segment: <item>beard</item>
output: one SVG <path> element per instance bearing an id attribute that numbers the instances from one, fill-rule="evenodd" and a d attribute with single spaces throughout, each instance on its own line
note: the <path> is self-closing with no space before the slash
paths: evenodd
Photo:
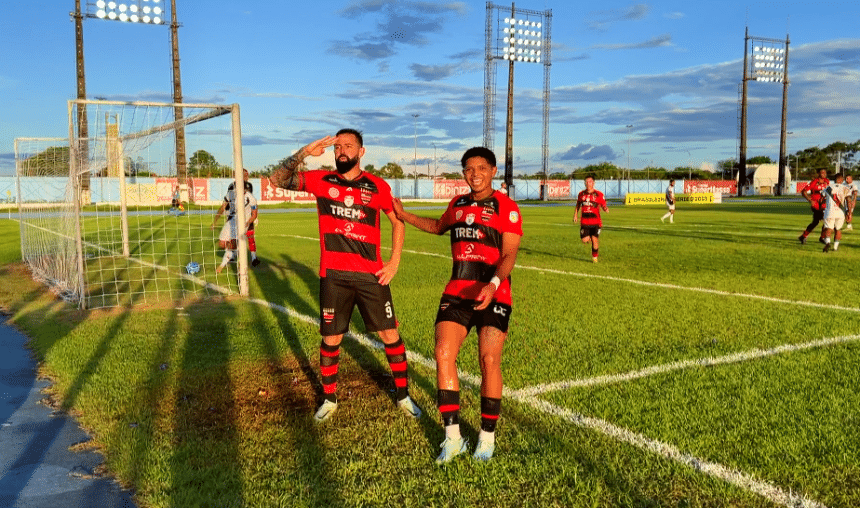
<path id="1" fill-rule="evenodd" d="M 356 157 L 343 160 L 339 158 L 335 160 L 336 169 L 340 174 L 344 174 L 349 171 L 358 164 L 360 158 L 356 156 Z"/>

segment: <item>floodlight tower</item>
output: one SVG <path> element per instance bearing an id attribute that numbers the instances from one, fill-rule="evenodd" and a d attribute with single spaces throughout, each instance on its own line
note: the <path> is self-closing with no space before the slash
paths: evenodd
<path id="1" fill-rule="evenodd" d="M 504 180 L 508 189 L 509 196 L 514 197 L 513 174 L 513 100 L 514 62 L 543 63 L 544 67 L 542 152 L 542 169 L 545 183 L 548 177 L 548 152 L 549 88 L 551 60 L 551 30 L 552 10 L 541 11 L 517 9 L 512 2 L 510 9 L 487 2 L 486 9 L 485 79 L 484 86 L 484 145 L 492 151 L 494 143 L 496 86 L 495 81 L 497 60 L 508 60 L 508 79 L 505 166 Z M 544 200 L 548 193 L 544 191 Z"/>
<path id="2" fill-rule="evenodd" d="M 81 12 L 81 0 L 75 0 L 76 11 L 73 15 L 76 24 L 77 92 L 78 99 L 86 99 L 84 66 L 83 61 L 83 29 L 82 22 L 84 17 L 121 22 L 157 25 L 166 25 L 164 0 L 87 0 L 86 12 Z M 171 39 L 174 103 L 182 103 L 181 81 L 179 70 L 178 25 L 175 4 L 177 0 L 171 0 Z M 177 176 L 181 186 L 186 181 L 185 134 L 184 127 L 180 126 L 176 130 L 175 140 Z M 78 128 L 79 136 L 83 139 L 87 138 L 86 112 L 79 109 L 79 124 Z M 182 109 L 176 106 L 174 113 L 176 122 L 182 119 Z M 79 108 L 85 107 L 79 104 Z"/>
<path id="3" fill-rule="evenodd" d="M 788 74 L 789 36 L 784 40 L 772 39 L 749 36 L 747 27 L 745 34 L 744 63 L 742 89 L 741 122 L 741 133 L 739 160 L 738 195 L 743 195 L 743 187 L 746 181 L 747 117 L 747 81 L 776 82 L 781 82 L 783 87 L 780 144 L 778 178 L 775 195 L 782 195 L 785 187 L 786 152 L 787 126 L 787 94 L 789 82 Z M 750 53 L 753 58 L 747 58 Z"/>

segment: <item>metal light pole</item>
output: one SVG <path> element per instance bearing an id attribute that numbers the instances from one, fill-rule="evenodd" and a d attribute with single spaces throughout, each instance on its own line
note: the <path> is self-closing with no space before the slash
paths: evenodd
<path id="1" fill-rule="evenodd" d="M 628 178 L 629 180 L 630 170 L 630 129 L 634 126 L 632 125 L 627 125 L 626 127 L 628 131 L 628 137 L 627 164 L 627 168 Z"/>
<path id="2" fill-rule="evenodd" d="M 789 176 L 790 176 L 791 165 L 790 164 L 790 153 L 788 152 L 787 143 L 787 136 L 789 136 L 795 134 L 791 131 L 787 132 L 786 133 L 786 154 L 788 164 L 788 168 Z M 796 182 L 798 179 L 797 173 L 796 171 L 795 180 Z"/>
<path id="3" fill-rule="evenodd" d="M 413 163 L 414 174 L 417 181 L 417 119 L 419 116 L 419 114 L 412 114 L 414 121 L 415 148 Z"/>
<path id="4" fill-rule="evenodd" d="M 437 164 L 436 150 L 437 148 L 435 144 L 436 143 L 433 143 L 434 151 L 434 169 L 433 178 L 435 179 L 437 172 L 438 167 Z"/>

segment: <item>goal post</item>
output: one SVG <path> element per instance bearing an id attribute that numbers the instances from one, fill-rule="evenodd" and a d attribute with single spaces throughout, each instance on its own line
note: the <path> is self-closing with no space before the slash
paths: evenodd
<path id="1" fill-rule="evenodd" d="M 211 193 L 208 179 L 228 177 L 243 182 L 239 105 L 72 100 L 68 102 L 69 136 L 61 150 L 50 148 L 59 141 L 16 141 L 16 159 L 23 256 L 29 265 L 39 251 L 53 252 L 62 246 L 67 269 L 43 279 L 67 299 L 75 301 L 82 309 L 173 302 L 198 297 L 248 293 L 248 264 L 242 206 L 237 211 L 239 258 L 220 273 L 215 272 L 225 253 L 217 246 L 219 229 L 211 230 L 212 217 L 224 198 Z M 187 179 L 178 180 L 175 135 L 180 128 L 184 129 L 189 153 L 206 152 L 214 163 L 204 169 L 190 164 Z M 62 198 L 42 187 L 47 177 L 52 185 L 64 184 Z M 77 137 L 79 119 L 88 121 L 87 139 Z M 36 176 L 33 169 L 48 166 L 53 174 Z M 176 190 L 183 191 L 178 208 L 172 205 Z M 47 165 L 40 162 L 50 154 L 59 156 Z M 243 184 L 235 186 L 242 200 Z M 174 113 L 180 107 L 181 119 Z"/>

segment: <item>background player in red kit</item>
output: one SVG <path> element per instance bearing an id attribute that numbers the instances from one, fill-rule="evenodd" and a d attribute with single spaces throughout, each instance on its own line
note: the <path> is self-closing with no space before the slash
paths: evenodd
<path id="1" fill-rule="evenodd" d="M 278 187 L 312 193 L 317 199 L 321 255 L 320 268 L 320 332 L 323 337 L 320 348 L 320 366 L 324 395 L 324 400 L 314 416 L 318 423 L 327 420 L 337 408 L 336 394 L 340 344 L 349 324 L 354 307 L 358 306 L 368 332 L 377 332 L 385 346 L 386 355 L 394 378 L 398 406 L 412 417 L 419 418 L 422 413 L 409 396 L 406 351 L 398 332 L 389 283 L 397 273 L 403 245 L 404 225 L 393 212 L 391 189 L 385 181 L 361 169 L 360 159 L 365 153 L 361 132 L 353 129 L 341 129 L 335 137 L 328 136 L 308 144 L 288 159 L 284 166 L 273 172 L 269 181 Z M 337 170 L 296 171 L 306 156 L 321 156 L 333 144 Z M 392 253 L 388 263 L 381 260 L 380 212 L 386 214 L 392 225 Z"/>
<path id="2" fill-rule="evenodd" d="M 585 180 L 586 189 L 579 192 L 573 218 L 574 223 L 579 222 L 579 212 L 582 211 L 580 234 L 583 243 L 592 243 L 592 262 L 598 262 L 599 237 L 602 221 L 600 214 L 601 207 L 604 212 L 608 211 L 607 203 L 602 192 L 594 189 L 595 179 L 589 175 Z"/>
<path id="3" fill-rule="evenodd" d="M 501 357 L 511 313 L 511 297 L 510 274 L 514 267 L 522 233 L 522 221 L 517 204 L 503 193 L 492 189 L 492 180 L 497 171 L 495 154 L 487 148 L 475 147 L 466 151 L 461 160 L 464 178 L 471 189 L 470 193 L 454 197 L 440 219 L 419 217 L 404 210 L 398 199 L 393 200 L 397 217 L 422 230 L 439 235 L 449 231 L 453 261 L 452 277 L 443 292 L 435 324 L 438 403 L 446 434 L 437 463 L 444 464 L 467 450 L 468 442 L 460 433 L 459 418 L 459 384 L 456 361 L 461 346 L 472 327 L 477 327 L 482 378 L 481 389 L 481 429 L 473 458 L 482 461 L 490 460 L 494 452 L 496 423 L 500 413 L 502 389 Z"/>
<path id="4" fill-rule="evenodd" d="M 826 169 L 821 169 L 817 178 L 811 181 L 802 189 L 801 194 L 810 204 L 813 215 L 812 221 L 798 238 L 801 244 L 805 244 L 808 236 L 823 219 L 826 206 L 826 196 L 822 193 L 830 184 L 827 175 Z M 822 230 L 819 240 L 824 244 L 824 231 Z"/>

